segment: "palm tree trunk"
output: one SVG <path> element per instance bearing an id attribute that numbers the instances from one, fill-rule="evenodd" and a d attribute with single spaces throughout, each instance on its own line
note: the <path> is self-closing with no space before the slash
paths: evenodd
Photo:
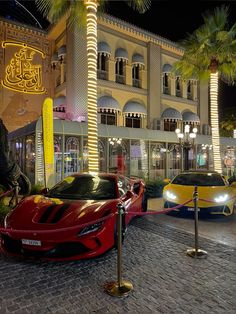
<path id="1" fill-rule="evenodd" d="M 214 166 L 214 170 L 220 173 L 222 173 L 222 167 L 220 151 L 220 147 L 219 126 L 218 105 L 218 72 L 214 72 L 216 73 L 211 73 L 210 78 L 210 112 L 211 118 L 212 136 L 213 154 Z"/>
<path id="2" fill-rule="evenodd" d="M 88 69 L 88 90 L 87 94 L 88 104 L 87 103 L 88 109 L 88 171 L 97 173 L 99 171 L 98 154 L 98 141 L 97 118 L 97 7 L 98 5 L 97 0 L 84 0 L 86 5 L 87 13 L 87 47 Z"/>

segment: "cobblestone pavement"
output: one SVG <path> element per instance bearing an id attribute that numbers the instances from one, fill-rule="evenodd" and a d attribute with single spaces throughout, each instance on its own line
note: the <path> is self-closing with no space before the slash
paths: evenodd
<path id="1" fill-rule="evenodd" d="M 214 242 L 203 238 L 199 239 L 200 246 L 208 252 L 208 258 L 203 260 L 191 258 L 185 255 L 186 249 L 194 246 L 194 239 L 193 235 L 158 222 L 158 219 L 154 216 L 152 220 L 145 218 L 135 218 L 129 227 L 123 248 L 123 278 L 131 281 L 135 289 L 125 298 L 117 298 L 110 296 L 104 292 L 103 285 L 110 281 L 116 280 L 116 264 L 117 258 L 115 248 L 101 257 L 91 260 L 71 262 L 47 262 L 19 260 L 0 255 L 0 314 L 7 313 L 64 313 L 133 313 L 140 313 L 144 314 L 153 313 L 197 313 L 223 313 L 231 314 L 236 313 L 236 252 L 235 248 Z"/>

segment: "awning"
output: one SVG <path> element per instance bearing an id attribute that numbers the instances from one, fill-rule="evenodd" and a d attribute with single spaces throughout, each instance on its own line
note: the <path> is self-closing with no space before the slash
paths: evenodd
<path id="1" fill-rule="evenodd" d="M 180 112 L 177 110 L 173 108 L 168 108 L 164 110 L 161 116 L 161 119 L 166 120 L 173 120 L 175 121 L 182 120 L 182 116 Z"/>
<path id="2" fill-rule="evenodd" d="M 162 72 L 167 73 L 171 73 L 172 71 L 172 66 L 170 64 L 166 63 L 167 64 L 164 64 L 162 68 Z"/>
<path id="3" fill-rule="evenodd" d="M 190 111 L 187 111 L 182 114 L 183 118 L 184 123 L 185 122 L 192 123 L 200 124 L 200 120 L 197 114 L 194 113 Z"/>
<path id="4" fill-rule="evenodd" d="M 131 101 L 126 103 L 123 109 L 123 114 L 126 116 L 145 116 L 147 115 L 147 111 L 145 106 L 137 102 Z"/>
<path id="5" fill-rule="evenodd" d="M 115 52 L 115 59 L 122 59 L 128 61 L 128 54 L 126 50 L 122 48 L 118 48 Z"/>
<path id="6" fill-rule="evenodd" d="M 142 55 L 138 54 L 134 54 L 132 57 L 132 65 L 144 65 L 142 66 L 146 65 L 144 63 L 144 59 Z"/>
<path id="7" fill-rule="evenodd" d="M 63 45 L 58 49 L 58 58 L 62 58 L 61 57 L 63 58 L 66 54 L 66 47 L 67 46 Z"/>
<path id="8" fill-rule="evenodd" d="M 119 104 L 113 97 L 109 96 L 103 96 L 99 98 L 98 101 L 97 106 L 98 104 L 98 111 L 102 111 L 101 112 L 105 111 L 105 112 L 109 110 L 113 112 L 117 112 L 121 111 L 119 107 Z"/>
<path id="9" fill-rule="evenodd" d="M 98 53 L 102 53 L 109 56 L 111 55 L 111 49 L 109 45 L 105 42 L 99 42 L 98 45 Z"/>
<path id="10" fill-rule="evenodd" d="M 56 98 L 53 100 L 53 105 L 54 109 L 56 107 L 62 106 L 66 106 L 66 97 L 64 96 L 60 96 Z"/>

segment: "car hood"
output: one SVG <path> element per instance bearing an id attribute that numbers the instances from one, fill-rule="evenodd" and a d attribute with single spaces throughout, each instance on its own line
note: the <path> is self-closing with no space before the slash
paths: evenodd
<path id="1" fill-rule="evenodd" d="M 118 200 L 104 200 L 100 201 L 88 200 L 70 200 L 51 198 L 37 195 L 35 196 L 28 197 L 22 200 L 8 215 L 6 219 L 6 227 L 21 230 L 46 230 L 62 228 L 78 225 L 104 217 L 115 211 Z"/>
<path id="2" fill-rule="evenodd" d="M 206 186 L 199 186 L 197 189 L 199 201 L 198 200 L 198 205 L 202 207 L 207 207 L 216 205 L 221 203 L 216 203 L 214 202 L 215 197 L 220 197 L 218 196 L 223 195 L 227 194 L 228 195 L 228 199 L 226 200 L 226 204 L 235 194 L 236 196 L 236 190 L 228 186 L 212 186 L 214 187 Z M 164 188 L 163 195 L 164 199 L 173 202 L 173 203 L 182 204 L 187 201 L 193 199 L 194 186 L 189 186 L 173 184 L 169 184 Z M 168 191 L 175 195 L 177 197 L 174 199 L 170 199 L 167 194 L 167 190 Z M 192 201 L 186 205 L 191 207 L 194 206 L 193 201 Z M 207 202 L 202 200 L 214 201 L 213 202 Z"/>

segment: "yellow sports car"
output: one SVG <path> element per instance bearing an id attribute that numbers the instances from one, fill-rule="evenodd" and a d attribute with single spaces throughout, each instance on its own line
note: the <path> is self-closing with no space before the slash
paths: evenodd
<path id="1" fill-rule="evenodd" d="M 229 183 L 224 176 L 216 172 L 204 171 L 186 171 L 178 175 L 168 184 L 164 188 L 163 192 L 164 208 L 175 208 L 172 210 L 181 211 L 185 211 L 189 212 L 194 211 L 194 204 L 192 200 L 193 198 L 194 186 L 197 186 L 198 196 L 198 211 L 203 214 L 222 214 L 227 216 L 233 214 L 236 202 L 236 182 L 229 184 Z M 189 199 L 192 202 L 185 204 Z M 184 206 L 178 206 L 182 204 Z"/>

